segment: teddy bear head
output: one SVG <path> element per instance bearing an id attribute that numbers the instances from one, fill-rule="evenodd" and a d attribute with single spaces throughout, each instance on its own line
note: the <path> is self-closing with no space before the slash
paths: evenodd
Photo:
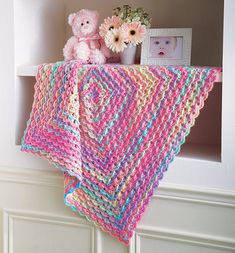
<path id="1" fill-rule="evenodd" d="M 97 32 L 98 22 L 98 16 L 99 16 L 97 11 L 87 10 L 88 9 L 83 9 L 79 11 L 80 12 L 70 14 L 68 18 L 68 22 L 71 26 L 72 28 L 73 34 L 80 37 L 84 37 L 93 35 Z"/>

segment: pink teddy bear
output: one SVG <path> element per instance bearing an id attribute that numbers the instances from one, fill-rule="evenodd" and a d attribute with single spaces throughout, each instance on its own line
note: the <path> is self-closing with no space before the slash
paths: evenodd
<path id="1" fill-rule="evenodd" d="M 78 12 L 69 15 L 68 20 L 69 25 L 71 25 L 72 29 L 74 35 L 68 40 L 64 47 L 63 52 L 65 60 L 77 60 L 83 63 L 104 64 L 106 61 L 106 57 L 108 58 L 110 57 L 110 53 L 109 49 L 105 46 L 104 42 L 98 33 L 98 12 L 84 9 L 83 9 Z"/>

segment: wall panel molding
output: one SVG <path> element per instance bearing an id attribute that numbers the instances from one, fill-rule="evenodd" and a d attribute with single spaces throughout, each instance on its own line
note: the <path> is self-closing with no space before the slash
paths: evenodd
<path id="1" fill-rule="evenodd" d="M 235 192 L 226 190 L 201 188 L 182 185 L 178 185 L 161 183 L 160 187 L 155 192 L 152 202 L 155 205 L 150 208 L 155 210 L 151 215 L 163 209 L 162 204 L 170 206 L 175 205 L 178 211 L 187 206 L 187 208 L 195 208 L 196 205 L 200 214 L 197 219 L 201 217 L 203 222 L 207 216 L 202 217 L 202 210 L 212 210 L 216 214 L 222 210 L 230 215 L 235 212 Z M 222 238 L 222 234 L 212 234 L 213 230 L 209 229 L 207 234 L 203 234 L 194 230 L 194 226 L 188 227 L 176 227 L 172 227 L 166 224 L 166 227 L 162 227 L 166 223 L 161 223 L 161 226 L 151 226 L 144 222 L 139 224 L 129 247 L 129 253 L 135 253 L 140 252 L 141 243 L 149 239 L 163 242 L 179 242 L 180 244 L 195 245 L 199 247 L 205 247 L 213 250 L 217 253 L 219 249 L 224 252 L 231 252 L 235 251 L 235 236 L 233 237 L 232 223 L 228 228 L 229 233 Z M 92 234 L 92 253 L 103 253 L 103 234 L 89 222 L 78 216 L 73 217 L 65 214 L 57 215 L 48 210 L 52 210 L 50 206 L 45 206 L 45 214 L 44 209 L 36 210 L 32 210 L 30 206 L 25 206 L 23 211 L 16 206 L 13 208 L 4 205 L 3 201 L 3 225 L 4 253 L 13 253 L 13 232 L 14 222 L 18 220 L 23 220 L 42 223 L 48 223 L 73 227 L 82 226 L 90 230 Z M 6 187 L 28 186 L 33 187 L 35 193 L 40 193 L 43 187 L 43 192 L 52 190 L 53 194 L 63 189 L 63 176 L 62 172 L 31 170 L 33 169 L 7 168 L 0 167 L 0 184 L 6 184 Z M 193 214 L 193 212 L 189 212 L 188 220 Z M 161 217 L 167 220 L 167 214 Z M 234 220 L 233 218 L 229 216 L 229 219 Z M 222 220 L 217 222 L 224 222 Z"/>
<path id="2" fill-rule="evenodd" d="M 52 187 L 63 188 L 63 173 L 59 171 L 53 171 L 35 170 L 31 169 L 13 168 L 0 167 L 0 182 L 18 183 L 25 184 L 30 184 L 40 186 L 47 186 Z"/>
<path id="3" fill-rule="evenodd" d="M 165 183 L 159 185 L 161 186 L 155 191 L 154 198 L 171 199 L 172 199 L 180 201 L 185 201 L 203 204 L 208 205 L 217 205 L 235 208 L 235 191 L 232 191 L 220 189 L 216 189 L 196 187 L 182 185 L 178 185 Z"/>
<path id="4" fill-rule="evenodd" d="M 192 186 L 180 185 L 165 183 L 162 182 L 157 190 L 155 191 L 154 198 L 171 199 L 182 201 L 188 201 L 195 202 L 203 204 L 212 205 L 219 205 L 235 208 L 235 191 L 231 191 L 222 189 L 218 189 L 204 188 Z M 38 186 L 46 186 L 50 187 L 63 188 L 63 173 L 58 171 L 48 171 L 27 169 L 15 168 L 10 168 L 0 167 L 0 182 L 19 183 L 26 184 L 30 184 Z"/>
<path id="5" fill-rule="evenodd" d="M 14 226 L 15 222 L 21 220 L 21 221 L 34 222 L 42 224 L 49 224 L 69 227 L 73 227 L 81 229 L 85 229 L 89 231 L 90 237 L 91 249 L 92 249 L 91 253 L 96 253 L 97 242 L 96 235 L 96 230 L 92 224 L 82 218 L 76 217 L 76 218 L 65 216 L 59 216 L 55 214 L 44 213 L 32 211 L 28 212 L 28 211 L 15 210 L 3 209 L 3 240 L 4 244 L 3 253 L 14 253 Z"/>
<path id="6" fill-rule="evenodd" d="M 171 242 L 178 242 L 182 244 L 186 244 L 193 245 L 213 249 L 226 251 L 231 252 L 235 252 L 235 239 L 231 239 L 222 237 L 218 237 L 204 234 L 200 234 L 185 232 L 178 230 L 171 230 L 162 228 L 154 229 L 150 227 L 138 227 L 132 240 L 130 247 L 130 253 L 140 253 L 141 241 L 146 238 L 154 240 L 159 240 Z"/>

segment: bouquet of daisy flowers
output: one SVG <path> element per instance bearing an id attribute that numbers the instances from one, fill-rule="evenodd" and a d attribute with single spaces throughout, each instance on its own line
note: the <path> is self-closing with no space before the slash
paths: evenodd
<path id="1" fill-rule="evenodd" d="M 100 35 L 104 40 L 107 47 L 116 53 L 122 52 L 127 46 L 130 43 L 135 46 L 142 42 L 145 38 L 146 28 L 150 27 L 150 22 L 151 20 L 149 16 L 143 9 L 144 8 L 139 7 L 133 10 L 131 8 L 129 5 L 123 5 L 122 7 L 118 7 L 113 10 L 113 16 L 106 18 L 102 24 L 100 25 L 99 30 Z"/>

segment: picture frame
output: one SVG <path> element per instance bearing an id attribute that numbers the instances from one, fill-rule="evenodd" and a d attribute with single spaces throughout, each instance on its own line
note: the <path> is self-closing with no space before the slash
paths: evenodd
<path id="1" fill-rule="evenodd" d="M 192 33 L 192 28 L 151 28 L 147 29 L 146 38 L 142 43 L 141 52 L 141 65 L 191 65 L 191 55 Z"/>

